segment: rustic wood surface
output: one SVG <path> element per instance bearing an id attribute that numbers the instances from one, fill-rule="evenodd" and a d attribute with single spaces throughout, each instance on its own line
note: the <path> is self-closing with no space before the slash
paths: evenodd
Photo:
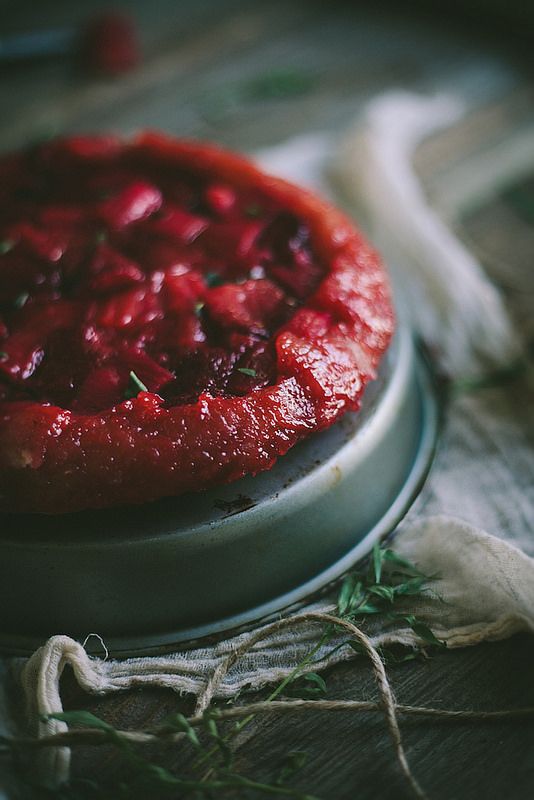
<path id="1" fill-rule="evenodd" d="M 493 66 L 471 91 L 500 108 L 531 84 L 530 64 L 516 41 L 502 41 L 494 32 L 482 37 L 438 12 L 415 16 L 395 8 L 371 4 L 299 2 L 292 0 L 258 3 L 235 0 L 200 0 L 189 2 L 133 0 L 115 4 L 137 18 L 146 56 L 142 68 L 118 81 L 97 81 L 81 76 L 67 59 L 2 69 L 0 76 L 2 111 L 0 147 L 12 147 L 48 132 L 111 129 L 128 133 L 141 127 L 161 128 L 175 134 L 211 139 L 248 152 L 304 131 L 341 128 L 355 116 L 363 100 L 389 85 L 430 89 L 438 81 L 454 86 L 460 75 L 477 69 L 486 58 Z M 381 715 L 315 712 L 293 718 L 272 716 L 256 719 L 236 740 L 238 763 L 244 773 L 259 779 L 271 779 L 285 754 L 294 749 L 308 752 L 308 760 L 292 784 L 323 798 L 405 798 L 406 788 L 397 770 Z M 534 796 L 534 722 L 464 723 L 406 720 L 402 725 L 408 758 L 416 776 L 432 799 L 525 798 Z M 427 661 L 407 663 L 389 670 L 398 702 L 452 708 L 496 709 L 534 704 L 534 637 L 517 636 L 508 641 L 442 653 Z M 89 709 L 121 728 L 150 727 L 173 710 L 190 708 L 190 701 L 166 691 L 145 689 L 103 698 L 87 697 L 67 674 L 65 682 L 66 707 Z M 1 33 L 79 23 L 104 3 L 60 0 L 0 0 Z M 375 699 L 377 695 L 368 665 L 361 659 L 332 669 L 327 677 L 330 698 Z M 75 775 L 109 777 L 119 774 L 122 768 L 114 752 L 89 747 L 75 753 Z M 302 90 L 277 97 L 264 78 L 276 69 L 304 76 Z M 498 248 L 499 215 L 494 226 L 479 222 L 489 246 Z M 180 766 L 181 752 L 169 750 L 164 754 L 168 766 Z M 432 156 L 431 147 L 421 155 L 421 163 Z"/>

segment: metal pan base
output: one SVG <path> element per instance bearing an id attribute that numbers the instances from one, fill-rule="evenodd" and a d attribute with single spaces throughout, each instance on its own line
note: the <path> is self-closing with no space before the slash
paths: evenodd
<path id="1" fill-rule="evenodd" d="M 378 379 L 367 388 L 360 413 L 347 415 L 331 429 L 311 437 L 284 456 L 271 471 L 215 490 L 134 508 L 60 516 L 10 515 L 0 516 L 0 606 L 2 610 L 0 649 L 14 653 L 30 653 L 51 634 L 66 633 L 82 640 L 90 631 L 100 634 L 112 654 L 118 656 L 155 652 L 263 619 L 300 602 L 344 573 L 401 520 L 421 487 L 433 455 L 438 425 L 436 397 L 427 368 L 416 355 L 410 331 L 401 327 L 384 361 Z"/>

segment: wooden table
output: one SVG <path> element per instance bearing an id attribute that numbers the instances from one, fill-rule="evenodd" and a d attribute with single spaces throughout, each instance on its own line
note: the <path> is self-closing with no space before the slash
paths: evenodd
<path id="1" fill-rule="evenodd" d="M 407 15 L 391 6 L 289 1 L 259 4 L 242 0 L 200 0 L 188 2 L 134 0 L 115 4 L 130 11 L 138 21 L 145 51 L 143 68 L 116 81 L 94 81 L 79 75 L 68 60 L 29 64 L 0 72 L 3 120 L 0 145 L 8 148 L 50 131 L 115 130 L 128 133 L 143 127 L 161 128 L 174 134 L 211 139 L 249 152 L 307 130 L 339 129 L 350 122 L 365 99 L 388 85 L 427 88 L 448 77 L 453 86 L 457 74 L 487 56 L 495 58 L 495 78 L 504 97 L 527 89 L 532 79 L 517 39 L 510 48 L 492 33 L 483 38 L 438 14 Z M 381 715 L 319 712 L 296 718 L 269 716 L 255 720 L 235 741 L 238 763 L 244 774 L 270 780 L 287 750 L 306 750 L 309 759 L 292 783 L 322 798 L 402 798 L 407 792 L 395 765 Z M 406 748 L 412 770 L 432 798 L 525 798 L 534 794 L 534 723 L 460 723 L 415 720 L 402 722 Z M 534 637 L 517 636 L 508 641 L 437 654 L 427 661 L 411 662 L 389 669 L 398 702 L 452 708 L 491 709 L 534 705 Z M 191 704 L 167 691 L 150 689 L 104 698 L 88 698 L 67 675 L 64 688 L 67 708 L 87 708 L 122 728 L 152 726 L 178 707 L 187 710 Z M 81 22 L 95 9 L 92 1 L 1 0 L 2 32 Z M 360 659 L 334 668 L 327 677 L 330 698 L 374 699 L 376 691 L 368 665 Z M 123 769 L 113 750 L 88 748 L 75 752 L 75 775 L 111 777 Z M 165 750 L 165 764 L 180 766 L 180 751 Z M 492 95 L 491 79 L 482 89 Z"/>

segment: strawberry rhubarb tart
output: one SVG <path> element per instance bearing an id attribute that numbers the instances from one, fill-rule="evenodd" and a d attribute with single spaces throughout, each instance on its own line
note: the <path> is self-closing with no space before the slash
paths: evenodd
<path id="1" fill-rule="evenodd" d="M 306 191 L 262 173 L 243 158 L 210 146 L 147 134 L 127 143 L 110 137 L 76 137 L 46 143 L 0 159 L 0 507 L 4 510 L 56 513 L 140 503 L 216 486 L 267 469 L 302 438 L 333 424 L 347 410 L 356 410 L 366 383 L 373 378 L 393 332 L 393 315 L 387 278 L 377 254 L 342 213 Z"/>

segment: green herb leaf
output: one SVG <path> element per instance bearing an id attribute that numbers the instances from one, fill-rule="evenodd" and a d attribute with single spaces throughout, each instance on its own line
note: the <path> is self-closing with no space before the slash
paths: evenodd
<path id="1" fill-rule="evenodd" d="M 361 615 L 359 614 L 368 615 L 372 615 L 380 613 L 383 610 L 378 605 L 367 602 L 358 606 L 352 613 L 355 615 Z"/>
<path id="2" fill-rule="evenodd" d="M 416 619 L 411 625 L 413 631 L 422 639 L 427 643 L 441 648 L 445 648 L 447 644 L 443 641 L 438 639 L 427 625 Z"/>
<path id="3" fill-rule="evenodd" d="M 315 672 L 309 672 L 295 678 L 286 688 L 285 694 L 294 697 L 299 697 L 305 699 L 317 699 L 327 693 L 327 687 L 323 678 Z"/>
<path id="4" fill-rule="evenodd" d="M 18 310 L 22 309 L 30 297 L 28 292 L 21 292 L 16 298 L 13 303 L 14 308 Z"/>
<path id="5" fill-rule="evenodd" d="M 347 642 L 347 643 L 351 648 L 353 651 L 360 655 L 365 655 L 366 651 L 362 644 L 358 641 L 354 639 L 352 639 Z"/>
<path id="6" fill-rule="evenodd" d="M 233 760 L 233 756 L 226 738 L 220 735 L 218 729 L 213 712 L 204 717 L 206 728 L 210 736 L 214 741 L 222 759 L 224 764 L 228 768 L 230 768 Z"/>
<path id="7" fill-rule="evenodd" d="M 7 253 L 14 247 L 15 243 L 14 241 L 7 239 L 0 241 L 0 255 L 3 255 Z"/>
<path id="8" fill-rule="evenodd" d="M 138 396 L 139 392 L 147 392 L 148 390 L 147 386 L 141 381 L 134 371 L 130 371 L 129 376 L 129 384 L 124 394 L 124 399 L 132 399 Z"/>
<path id="9" fill-rule="evenodd" d="M 376 584 L 380 584 L 381 576 L 382 572 L 383 556 L 384 551 L 380 547 L 380 543 L 376 542 L 373 548 L 372 555 L 372 561 L 374 572 L 374 579 Z"/>
<path id="10" fill-rule="evenodd" d="M 247 376 L 252 377 L 256 377 L 257 373 L 256 374 L 256 370 L 248 368 L 242 367 L 238 367 L 237 370 L 238 371 Z"/>
<path id="11" fill-rule="evenodd" d="M 243 93 L 246 98 L 257 100 L 282 99 L 305 94 L 311 90 L 315 83 L 315 78 L 311 74 L 291 69 L 278 69 L 253 78 L 244 85 Z"/>
<path id="12" fill-rule="evenodd" d="M 369 587 L 368 591 L 373 594 L 391 603 L 395 597 L 395 587 L 383 585 L 374 585 Z"/>
<path id="13" fill-rule="evenodd" d="M 516 184 L 509 187 L 502 191 L 501 196 L 504 201 L 524 222 L 530 226 L 534 226 L 534 179 L 531 174 L 529 177 Z"/>
<path id="14" fill-rule="evenodd" d="M 446 643 L 437 638 L 429 627 L 415 616 L 413 615 L 397 615 L 397 619 L 403 619 L 411 628 L 425 643 L 442 648 L 446 648 Z"/>
<path id="15" fill-rule="evenodd" d="M 82 710 L 77 711 L 71 711 L 54 713 L 50 714 L 42 715 L 41 719 L 45 721 L 52 719 L 65 722 L 69 725 L 92 728 L 109 732 L 116 733 L 115 729 L 111 725 L 90 712 Z"/>
<path id="16" fill-rule="evenodd" d="M 0 351 L 0 361 L 6 361 L 9 357 L 8 353 L 4 351 Z"/>
<path id="17" fill-rule="evenodd" d="M 245 208 L 245 213 L 247 217 L 252 218 L 259 218 L 262 213 L 261 207 L 257 204 L 251 204 Z"/>
<path id="18" fill-rule="evenodd" d="M 197 748 L 201 747 L 200 741 L 194 729 L 184 715 L 180 713 L 175 713 L 165 719 L 162 724 L 162 728 L 171 731 L 176 731 L 185 733 L 188 740 Z"/>
<path id="19" fill-rule="evenodd" d="M 528 369 L 528 363 L 526 359 L 520 358 L 511 364 L 491 372 L 479 377 L 458 379 L 452 383 L 451 388 L 453 394 L 458 395 L 506 385 L 524 375 Z"/>
<path id="20" fill-rule="evenodd" d="M 217 287 L 224 284 L 225 282 L 221 275 L 214 271 L 208 271 L 204 277 L 205 282 L 209 288 Z"/>
<path id="21" fill-rule="evenodd" d="M 393 550 L 388 548 L 382 551 L 382 556 L 383 560 L 402 567 L 415 574 L 420 574 L 413 564 L 399 555 Z"/>
<path id="22" fill-rule="evenodd" d="M 417 660 L 422 654 L 416 650 L 412 650 L 408 653 L 402 652 L 398 654 L 391 648 L 381 647 L 383 648 L 379 648 L 379 653 L 385 665 L 399 665 L 410 661 Z"/>
<path id="23" fill-rule="evenodd" d="M 294 776 L 298 771 L 304 767 L 308 760 L 308 754 L 301 751 L 290 751 L 286 756 L 283 764 L 280 770 L 278 777 L 275 782 L 276 785 L 281 785 Z"/>
<path id="24" fill-rule="evenodd" d="M 337 603 L 337 610 L 340 617 L 344 617 L 349 608 L 351 599 L 353 593 L 356 580 L 355 576 L 352 574 L 348 574 L 344 579 L 342 584 Z"/>
<path id="25" fill-rule="evenodd" d="M 52 123 L 46 125 L 40 126 L 33 134 L 30 140 L 27 142 L 26 147 L 29 150 L 34 150 L 52 141 L 62 134 L 58 125 Z"/>
<path id="26" fill-rule="evenodd" d="M 396 596 L 406 595 L 420 595 L 424 586 L 429 580 L 425 577 L 414 577 L 393 587 L 394 592 Z"/>

